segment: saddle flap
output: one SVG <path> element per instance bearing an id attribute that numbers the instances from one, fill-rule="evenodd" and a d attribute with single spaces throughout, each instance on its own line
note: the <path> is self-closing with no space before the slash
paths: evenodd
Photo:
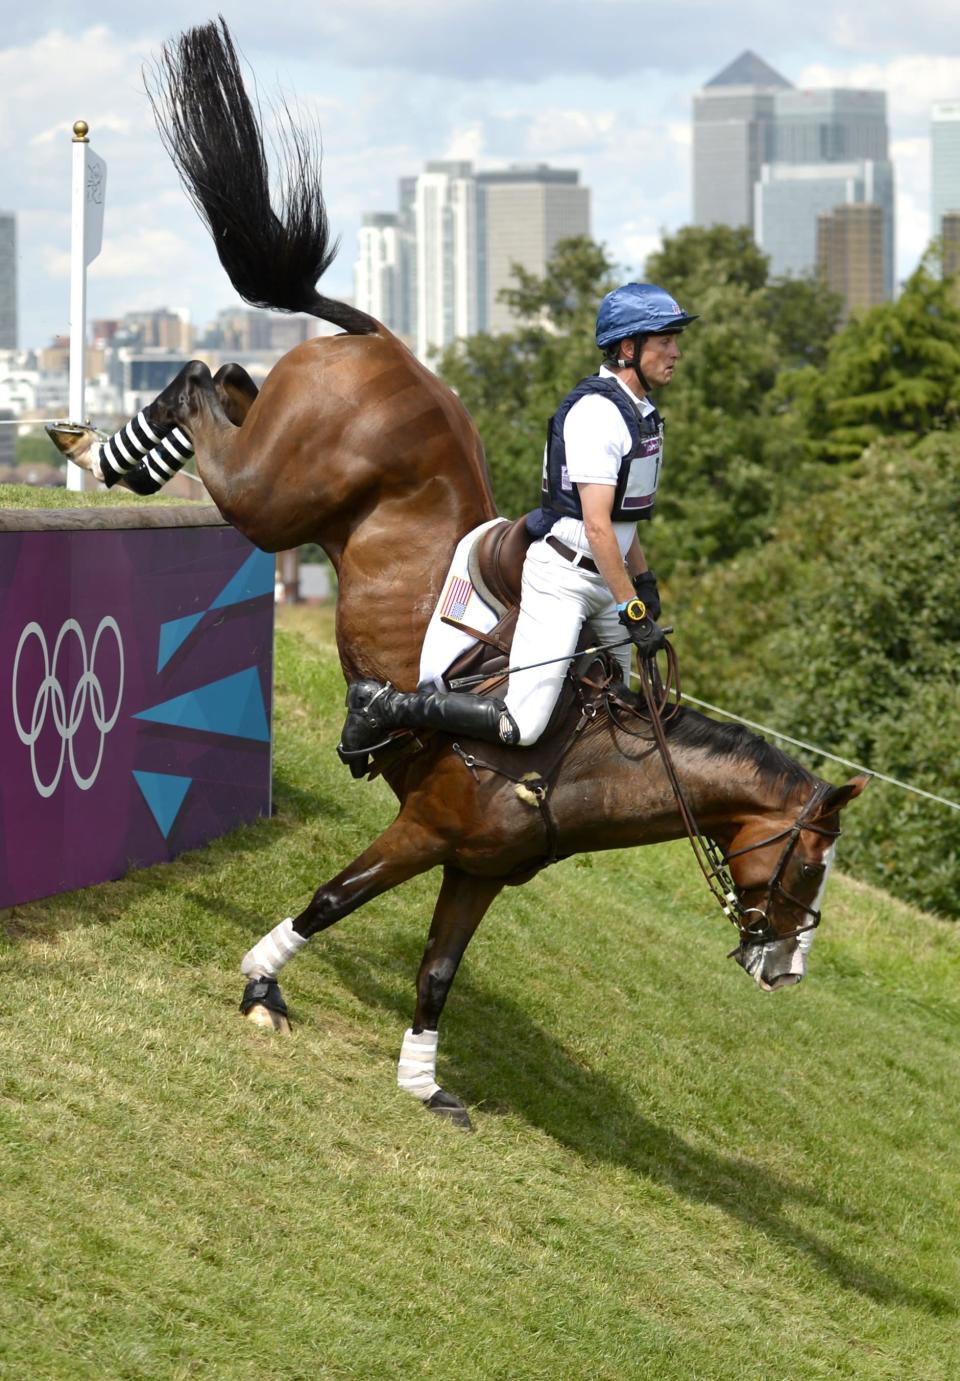
<path id="1" fill-rule="evenodd" d="M 481 536 L 470 553 L 469 568 L 474 585 L 483 599 L 501 615 L 520 604 L 523 565 L 528 548 L 534 539 L 527 528 L 526 515 L 512 522 L 504 522 L 487 529 Z"/>

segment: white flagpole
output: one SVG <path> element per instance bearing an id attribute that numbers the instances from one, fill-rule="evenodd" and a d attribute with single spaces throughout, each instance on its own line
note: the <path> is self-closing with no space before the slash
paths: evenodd
<path id="1" fill-rule="evenodd" d="M 71 244 L 70 336 L 68 413 L 74 422 L 85 422 L 86 278 L 87 265 L 98 255 L 101 246 L 106 165 L 90 148 L 88 137 L 89 127 L 85 121 L 77 120 L 73 127 Z M 67 462 L 67 489 L 84 490 L 85 471 Z"/>
<path id="2" fill-rule="evenodd" d="M 74 422 L 84 422 L 85 416 L 86 266 L 84 248 L 86 150 L 88 146 L 88 126 L 85 121 L 79 120 L 73 125 L 72 176 L 71 261 L 69 383 L 68 415 Z M 84 489 L 85 471 L 67 461 L 67 489 L 80 491 Z"/>

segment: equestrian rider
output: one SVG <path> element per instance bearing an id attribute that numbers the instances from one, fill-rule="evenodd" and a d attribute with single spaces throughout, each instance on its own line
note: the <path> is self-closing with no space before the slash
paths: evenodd
<path id="1" fill-rule="evenodd" d="M 527 526 L 534 538 L 524 562 L 520 608 L 510 662 L 522 667 L 556 657 L 549 665 L 511 674 L 505 699 L 426 689 L 407 694 L 368 679 L 350 685 L 341 746 L 347 753 L 376 745 L 391 729 L 428 726 L 490 742 L 526 746 L 535 743 L 548 724 L 585 619 L 602 643 L 630 640 L 615 651 L 627 683 L 633 645 L 642 657 L 654 656 L 666 639 L 655 621 L 661 611 L 655 577 L 649 569 L 637 535 L 637 522 L 652 517 L 662 463 L 663 425 L 650 395 L 651 388 L 669 383 L 680 354 L 677 337 L 693 320 L 664 289 L 651 284 L 628 283 L 612 291 L 600 302 L 595 339 L 604 356 L 598 374 L 582 380 L 560 404 L 550 422 L 544 459 L 541 508 L 527 516 Z"/>

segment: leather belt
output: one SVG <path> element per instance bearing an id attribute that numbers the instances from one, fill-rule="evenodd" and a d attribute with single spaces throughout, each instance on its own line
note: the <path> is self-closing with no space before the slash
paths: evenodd
<path id="1" fill-rule="evenodd" d="M 551 534 L 548 534 L 545 540 L 551 547 L 567 560 L 594 574 L 599 574 L 599 570 L 595 562 L 589 557 L 567 546 Z"/>

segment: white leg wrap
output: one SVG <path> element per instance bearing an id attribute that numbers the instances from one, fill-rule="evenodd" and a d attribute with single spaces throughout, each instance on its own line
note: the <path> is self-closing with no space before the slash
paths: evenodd
<path id="1" fill-rule="evenodd" d="M 292 918 L 286 918 L 253 946 L 244 956 L 240 966 L 241 972 L 247 978 L 274 978 L 282 967 L 306 945 L 309 940 L 294 931 Z"/>
<path id="2" fill-rule="evenodd" d="M 427 1030 L 415 1035 L 409 1028 L 404 1035 L 398 1066 L 398 1087 L 426 1103 L 440 1089 L 435 1079 L 438 1032 Z"/>

